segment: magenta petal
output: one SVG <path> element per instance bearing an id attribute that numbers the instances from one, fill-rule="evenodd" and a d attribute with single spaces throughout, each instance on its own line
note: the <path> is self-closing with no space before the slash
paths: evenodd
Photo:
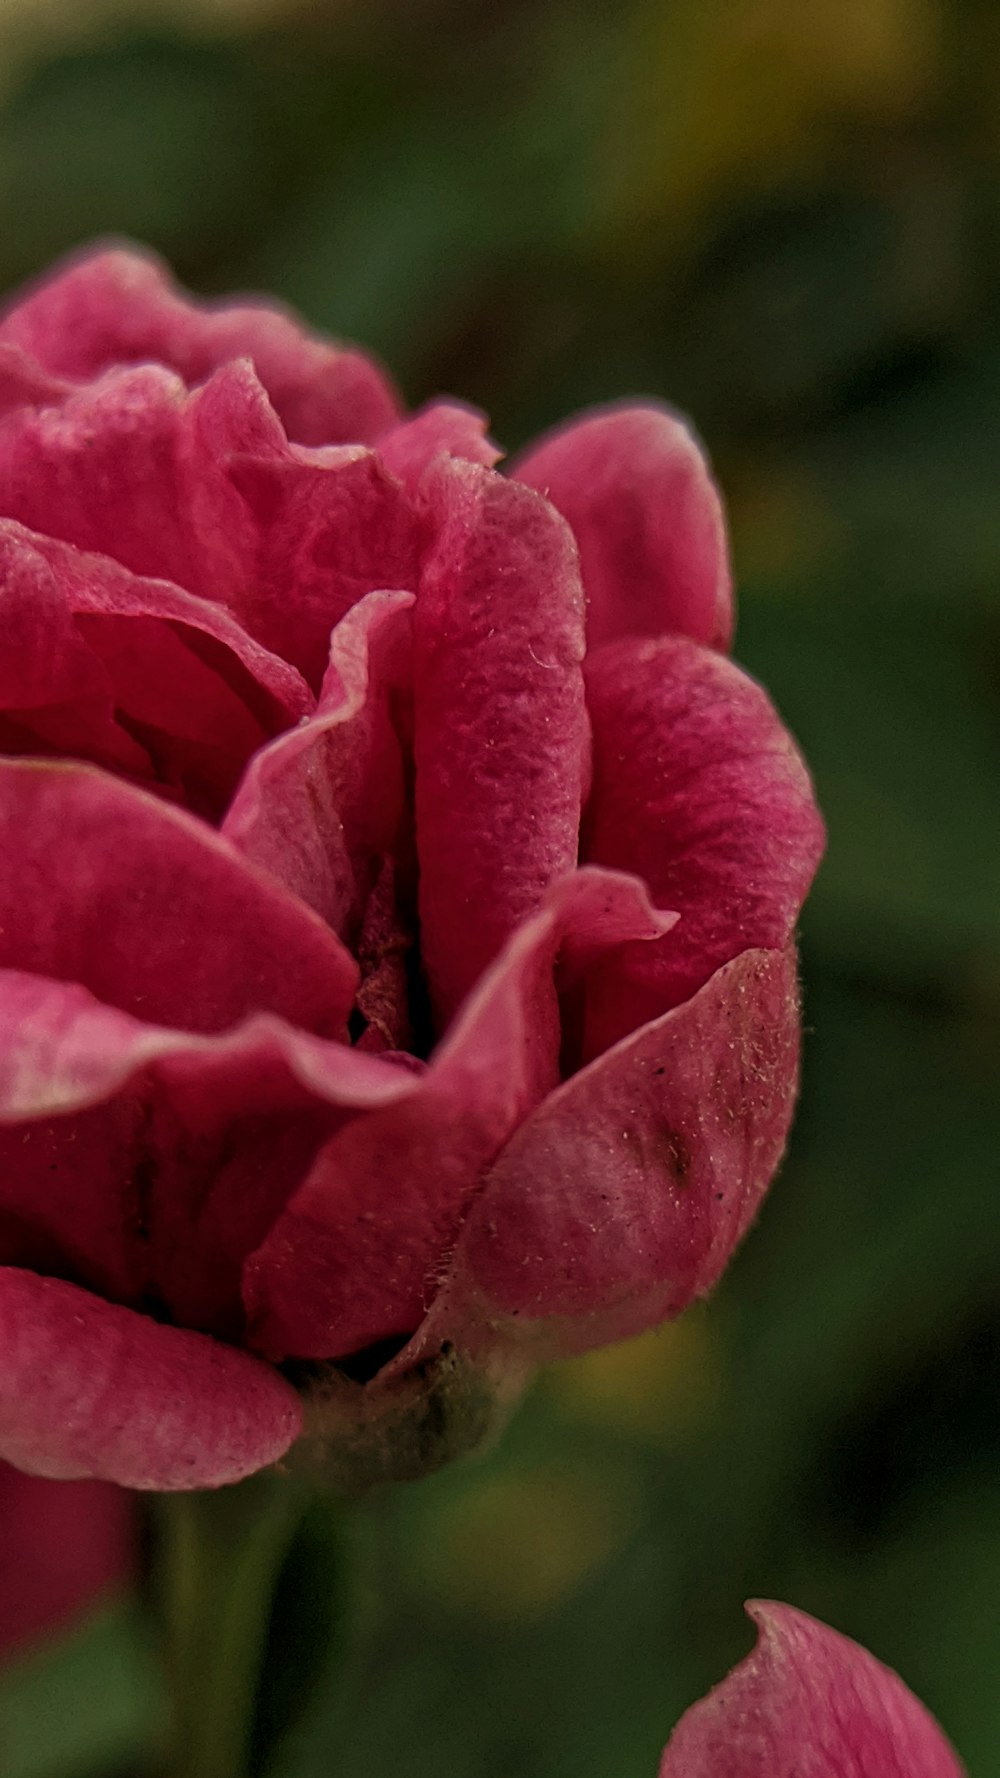
<path id="1" fill-rule="evenodd" d="M 727 1678 L 683 1716 L 664 1754 L 659 1778 L 864 1778 L 963 1778 L 964 1768 L 933 1718 L 897 1675 L 858 1644 L 787 1605 L 754 1602 L 747 1609 L 760 1631 L 757 1647 Z"/>
<path id="2" fill-rule="evenodd" d="M 0 1267 L 0 1455 L 28 1473 L 64 1479 L 96 1477 L 137 1489 L 172 1490 L 217 1486 L 234 1482 L 279 1459 L 301 1431 L 299 1397 L 280 1374 L 254 1358 L 198 1334 L 159 1324 L 130 1310 L 106 1303 L 75 1286 L 17 1269 Z"/>
<path id="3" fill-rule="evenodd" d="M 244 1257 L 259 1244 L 325 1141 L 355 1113 L 392 1103 L 414 1089 L 411 1072 L 259 1015 L 221 1036 L 199 1036 L 149 1025 L 98 1002 L 79 986 L 9 971 L 0 973 L 0 1262 L 70 1276 L 112 1299 L 136 1304 L 155 1299 L 183 1324 L 233 1337 L 241 1331 L 240 1276 Z"/>
<path id="4" fill-rule="evenodd" d="M 65 1483 L 40 1479 L 0 1463 L 0 1659 L 12 1648 L 55 1632 L 130 1578 L 134 1560 L 133 1504 L 125 1492 L 100 1482 Z"/>
<path id="5" fill-rule="evenodd" d="M 88 767 L 17 762 L 0 760 L 0 966 L 78 982 L 107 1004 L 157 1023 L 206 1032 L 223 1029 L 253 1011 L 273 1011 L 325 1036 L 341 1033 L 353 1001 L 358 971 L 347 952 L 321 921 L 264 873 L 256 871 L 204 824 Z"/>
<path id="6" fill-rule="evenodd" d="M 50 375 L 28 354 L 12 343 L 3 343 L 0 338 L 0 415 L 23 406 L 59 404 L 70 392 L 71 385 L 63 379 Z"/>
<path id="7" fill-rule="evenodd" d="M 475 464 L 441 461 L 428 475 L 426 489 L 433 536 L 424 565 L 414 617 L 416 813 L 423 961 L 439 1022 L 445 1023 L 512 931 L 536 910 L 547 886 L 575 865 L 588 744 L 582 684 L 583 606 L 575 550 L 566 524 L 540 497 Z"/>
<path id="8" fill-rule="evenodd" d="M 542 1355 L 561 1355 L 629 1336 L 678 1313 L 715 1283 L 754 1215 L 783 1151 L 795 1097 L 799 1032 L 794 959 L 778 952 L 748 952 L 717 973 L 695 998 L 626 1039 L 553 1092 L 512 1136 L 475 1200 L 427 1336 L 474 1345 L 500 1328 Z"/>
<path id="9" fill-rule="evenodd" d="M 633 872 L 646 881 L 656 905 L 680 912 L 676 930 L 655 947 L 633 947 L 607 962 L 591 988 L 587 1012 L 586 1054 L 592 1055 L 697 990 L 720 965 L 750 947 L 783 948 L 791 935 L 823 849 L 824 831 L 805 764 L 763 689 L 726 659 L 681 637 L 612 645 L 587 660 L 587 691 L 594 738 L 594 780 L 584 824 L 584 857 L 593 862 Z"/>
<path id="10" fill-rule="evenodd" d="M 331 628 L 358 598 L 375 588 L 416 586 L 418 541 L 416 516 L 401 484 L 384 469 L 375 453 L 360 446 L 313 449 L 290 444 L 248 361 L 227 365 L 191 394 L 174 374 L 156 365 L 117 368 L 75 392 L 59 406 L 20 410 L 0 421 L 0 513 L 83 549 L 112 557 L 136 574 L 167 580 L 206 601 L 229 607 L 256 639 L 318 684 L 325 667 Z"/>
<path id="11" fill-rule="evenodd" d="M 29 532 L 13 521 L 0 521 L 0 734 L 6 754 L 60 754 L 88 760 L 137 779 L 162 784 L 204 814 L 217 815 L 226 804 L 249 754 L 312 708 L 313 699 L 300 675 L 245 634 L 228 612 L 159 581 L 142 580 L 104 556 L 86 555 L 72 546 Z"/>
<path id="12" fill-rule="evenodd" d="M 553 971 L 557 959 L 570 974 L 628 938 L 654 939 L 666 922 L 651 909 L 640 884 L 611 872 L 578 872 L 552 888 L 544 908 L 517 932 L 466 1002 L 448 1034 L 406 1099 L 355 1120 L 330 1142 L 247 1269 L 245 1287 L 251 1342 L 269 1356 L 328 1357 L 344 1354 L 383 1338 L 413 1331 L 426 1310 L 468 1204 L 486 1167 L 526 1115 L 558 1080 L 559 1018 Z"/>
<path id="13" fill-rule="evenodd" d="M 732 629 L 732 591 L 724 513 L 706 458 L 685 424 L 667 408 L 645 405 L 599 408 L 545 436 L 515 464 L 514 475 L 546 495 L 570 523 L 578 542 L 588 607 L 588 640 L 591 648 L 622 636 L 657 636 L 676 632 L 713 647 L 727 647 Z"/>
<path id="14" fill-rule="evenodd" d="M 191 424 L 198 451 L 225 476 L 229 493 L 238 493 L 241 508 L 237 527 L 244 556 L 243 580 L 230 600 L 245 626 L 277 653 L 294 663 L 315 687 L 326 669 L 330 632 L 355 602 L 374 589 L 416 589 L 420 541 L 416 513 L 401 483 L 384 468 L 376 452 L 358 447 L 312 449 L 288 445 L 248 367 L 234 366 L 218 374 L 193 398 Z"/>
<path id="15" fill-rule="evenodd" d="M 315 716 L 255 755 L 223 824 L 222 833 L 247 857 L 276 876 L 341 935 L 353 940 L 382 858 L 394 851 L 404 811 L 403 762 L 389 707 L 390 695 L 401 688 L 410 656 L 412 594 L 373 591 L 348 613 L 333 632 L 328 670 Z"/>
<path id="16" fill-rule="evenodd" d="M 243 584 L 246 544 L 241 532 L 242 504 L 200 437 L 195 423 L 200 397 L 189 397 L 181 380 L 157 365 L 112 369 L 94 383 L 75 390 L 59 405 L 10 412 L 0 423 L 0 513 L 85 550 L 109 555 L 136 573 L 163 578 L 211 600 L 233 605 Z"/>
<path id="17" fill-rule="evenodd" d="M 311 1104 L 351 1110 L 379 1108 L 412 1091 L 417 1074 L 339 1043 L 299 1030 L 268 1014 L 258 1014 L 215 1036 L 151 1025 L 102 1003 L 80 985 L 4 969 L 0 973 L 0 1125 L 59 1116 L 102 1104 L 147 1071 L 168 1083 L 172 1092 L 203 1120 L 213 1111 L 220 1119 L 251 1108 L 261 1111 L 302 1110 Z"/>
<path id="18" fill-rule="evenodd" d="M 504 455 L 487 433 L 488 418 L 476 409 L 453 401 L 438 400 L 430 403 L 418 412 L 383 435 L 378 442 L 378 454 L 385 467 L 413 492 L 417 491 L 424 471 L 439 456 L 453 457 L 491 467 Z"/>
<path id="19" fill-rule="evenodd" d="M 371 441 L 393 424 L 399 414 L 397 399 L 382 371 L 361 352 L 311 334 L 281 305 L 261 302 L 198 303 L 176 288 L 165 266 L 151 254 L 128 249 L 96 249 L 71 261 L 20 297 L 0 324 L 0 344 L 17 345 L 52 373 L 85 380 L 114 365 L 153 361 L 173 368 L 189 385 L 201 382 L 215 369 L 238 358 L 250 358 L 290 436 L 305 444 Z"/>

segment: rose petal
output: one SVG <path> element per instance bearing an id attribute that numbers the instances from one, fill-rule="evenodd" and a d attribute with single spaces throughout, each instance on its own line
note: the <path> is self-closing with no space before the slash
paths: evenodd
<path id="1" fill-rule="evenodd" d="M 291 1193 L 302 1182 L 321 1144 L 358 1111 L 385 1105 L 413 1090 L 413 1074 L 260 1015 L 218 1037 L 201 1037 L 149 1025 L 102 1004 L 77 986 L 5 970 L 0 973 L 0 1220 L 0 1262 L 70 1277 L 119 1302 L 162 1305 L 182 1324 L 236 1338 L 242 1326 L 240 1279 L 244 1258 L 260 1243 Z"/>
<path id="2" fill-rule="evenodd" d="M 17 299 L 0 324 L 0 342 L 19 346 L 48 370 L 66 377 L 88 379 L 114 365 L 155 361 L 174 368 L 189 385 L 203 381 L 214 369 L 237 358 L 250 358 L 289 434 L 304 444 L 370 441 L 398 418 L 398 402 L 383 372 L 360 351 L 311 334 L 280 304 L 257 302 L 200 304 L 175 287 L 165 266 L 151 254 L 130 249 L 96 249 L 75 258 Z"/>
<path id="3" fill-rule="evenodd" d="M 249 753 L 312 708 L 312 696 L 298 674 L 245 635 L 229 614 L 164 583 L 139 579 L 105 557 L 92 555 L 0 520 L 0 732 L 5 753 L 53 754 L 82 758 L 142 780 L 164 785 L 191 806 L 212 818 L 225 806 Z"/>
<path id="4" fill-rule="evenodd" d="M 378 454 L 385 467 L 414 493 L 418 490 L 424 472 L 435 459 L 442 455 L 492 467 L 504 454 L 486 432 L 488 418 L 473 407 L 453 401 L 438 400 L 430 403 L 411 417 L 389 430 L 378 440 Z"/>
<path id="5" fill-rule="evenodd" d="M 0 415 L 21 406 L 58 404 L 71 392 L 71 385 L 63 379 L 50 375 L 28 354 L 12 343 L 0 343 Z"/>
<path id="6" fill-rule="evenodd" d="M 350 608 L 367 593 L 384 588 L 414 589 L 417 583 L 419 538 L 416 514 L 400 483 L 385 470 L 375 452 L 358 447 L 313 449 L 288 445 L 249 366 L 235 365 L 215 375 L 191 400 L 189 423 L 195 456 L 225 477 L 228 497 L 238 493 L 240 510 L 232 521 L 242 559 L 240 580 L 229 598 L 245 626 L 275 652 L 295 664 L 316 687 L 327 667 L 330 632 Z"/>
<path id="7" fill-rule="evenodd" d="M 587 659 L 587 691 L 594 736 L 594 781 L 584 825 L 583 854 L 588 860 L 636 873 L 648 883 L 654 903 L 680 912 L 678 929 L 656 947 L 629 948 L 606 964 L 589 992 L 585 1054 L 593 1055 L 697 990 L 720 965 L 750 947 L 782 948 L 790 937 L 822 851 L 824 832 L 805 764 L 762 688 L 726 659 L 682 638 L 615 644 Z"/>
<path id="8" fill-rule="evenodd" d="M 322 1035 L 340 1034 L 353 1001 L 358 972 L 349 955 L 312 912 L 293 900 L 266 873 L 256 871 L 204 824 L 88 767 L 0 760 L 0 966 L 78 982 L 108 1004 L 158 1023 L 207 1032 L 222 1029 L 253 1011 L 273 1011 Z"/>
<path id="9" fill-rule="evenodd" d="M 783 1151 L 796 1091 L 799 1031 L 794 959 L 778 952 L 749 952 L 718 972 L 694 999 L 637 1032 L 554 1091 L 518 1129 L 485 1178 L 464 1228 L 449 1277 L 421 1339 L 429 1350 L 445 1337 L 471 1350 L 502 1328 L 504 1338 L 526 1343 L 538 1357 L 562 1356 L 638 1333 L 678 1313 L 713 1286 L 751 1222 Z"/>
<path id="10" fill-rule="evenodd" d="M 664 1754 L 659 1778 L 848 1778 L 963 1778 L 964 1769 L 933 1718 L 896 1675 L 858 1644 L 787 1605 L 755 1602 L 746 1608 L 761 1632 L 756 1648 L 721 1684 L 683 1716 Z"/>
<path id="11" fill-rule="evenodd" d="M 109 555 L 136 573 L 166 579 L 197 595 L 235 606 L 244 582 L 247 548 L 241 501 L 216 465 L 197 428 L 198 397 L 190 397 L 177 376 L 155 365 L 113 370 L 56 405 L 10 412 L 0 425 L 0 513 L 87 551 Z"/>
<path id="12" fill-rule="evenodd" d="M 588 743 L 580 666 L 583 649 L 582 602 L 575 552 L 568 529 L 543 499 L 474 464 L 443 460 L 427 475 L 426 489 L 433 539 L 425 560 L 414 617 L 416 805 L 422 956 L 433 1005 L 442 1027 L 516 926 L 536 910 L 547 886 L 575 864 Z"/>
<path id="13" fill-rule="evenodd" d="M 650 908 L 640 884 L 614 873 L 583 870 L 553 888 L 543 909 L 519 930 L 470 997 L 447 1037 L 406 1099 L 354 1121 L 330 1142 L 245 1272 L 251 1343 L 271 1357 L 330 1358 L 413 1329 L 424 1314 L 481 1173 L 526 1115 L 558 1080 L 559 1022 L 553 971 L 559 952 L 563 969 L 577 971 L 626 938 L 656 937 L 667 923 Z"/>
<path id="14" fill-rule="evenodd" d="M 353 942 L 383 857 L 395 851 L 404 814 L 403 762 L 391 719 L 390 696 L 400 693 L 410 655 L 412 594 L 377 592 L 368 595 L 344 617 L 331 638 L 330 661 L 316 716 L 255 755 L 223 824 L 222 833 L 247 857 L 279 878 L 298 898 L 311 905 L 336 932 Z"/>
<path id="15" fill-rule="evenodd" d="M 684 423 L 667 408 L 645 405 L 599 408 L 545 436 L 514 465 L 514 476 L 546 495 L 570 523 L 578 543 L 588 607 L 588 641 L 591 648 L 621 636 L 657 636 L 677 632 L 714 647 L 726 648 L 733 630 L 732 589 L 724 513 L 705 455 Z"/>
<path id="16" fill-rule="evenodd" d="M 376 454 L 359 446 L 310 449 L 290 444 L 248 360 L 218 370 L 203 387 L 190 394 L 175 375 L 159 366 L 117 367 L 55 407 L 21 410 L 0 421 L 0 513 L 86 550 L 110 556 L 137 574 L 165 579 L 204 599 L 229 607 L 255 638 L 318 684 L 326 664 L 330 629 L 357 599 L 379 587 L 414 587 L 417 573 L 417 519 L 401 485 L 384 470 Z"/>
<path id="17" fill-rule="evenodd" d="M 130 1578 L 134 1560 L 134 1529 L 131 1503 L 127 1494 L 104 1483 L 88 1482 L 68 1483 L 47 1481 L 0 1463 L 0 1654 L 57 1630 Z"/>
<path id="18" fill-rule="evenodd" d="M 280 1374 L 254 1358 L 195 1333 L 162 1325 L 63 1282 L 0 1266 L 0 1455 L 29 1473 L 63 1479 L 97 1477 L 136 1489 L 174 1490 L 226 1485 L 278 1460 L 297 1436 L 302 1425 L 298 1396 Z"/>

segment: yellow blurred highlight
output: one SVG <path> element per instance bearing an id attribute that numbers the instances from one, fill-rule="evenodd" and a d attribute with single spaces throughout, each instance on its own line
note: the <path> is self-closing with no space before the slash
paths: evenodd
<path id="1" fill-rule="evenodd" d="M 771 181 L 776 172 L 803 172 L 827 159 L 829 126 L 862 122 L 891 123 L 914 113 L 933 92 L 943 23 L 941 0 L 702 0 L 648 0 L 640 9 L 629 64 L 619 85 L 622 104 L 612 132 L 611 161 L 617 172 L 613 192 L 605 187 L 606 225 L 613 238 L 661 222 L 683 232 L 714 202 L 731 191 Z"/>
<path id="2" fill-rule="evenodd" d="M 715 1414 L 723 1387 L 721 1350 L 707 1311 L 695 1309 L 678 1321 L 621 1344 L 602 1349 L 552 1368 L 543 1384 L 561 1413 L 604 1429 L 667 1445 L 682 1442 Z"/>
<path id="3" fill-rule="evenodd" d="M 451 1499 L 433 1535 L 421 1541 L 420 1578 L 425 1590 L 451 1608 L 503 1622 L 543 1617 L 570 1596 L 625 1545 L 638 1523 L 640 1507 L 633 1483 L 604 1463 L 577 1468 L 551 1465 L 521 1473 L 509 1472 L 478 1484 L 457 1500 Z"/>

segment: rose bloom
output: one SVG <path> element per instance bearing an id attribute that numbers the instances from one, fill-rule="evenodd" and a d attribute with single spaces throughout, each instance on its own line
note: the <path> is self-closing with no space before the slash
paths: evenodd
<path id="1" fill-rule="evenodd" d="M 756 1603 L 747 1608 L 760 1629 L 758 1647 L 726 1680 L 682 1718 L 665 1752 L 658 1778 L 964 1778 L 964 1768 L 932 1717 L 897 1676 L 856 1643 L 787 1605 Z"/>
<path id="2" fill-rule="evenodd" d="M 807 770 L 763 690 L 725 658 L 733 618 L 723 512 L 702 453 L 675 415 L 654 405 L 599 409 L 545 438 L 503 474 L 479 413 L 445 400 L 406 418 L 382 373 L 361 354 L 310 335 L 277 307 L 196 305 L 144 254 L 102 249 L 69 264 L 15 302 L 0 326 L 0 1454 L 27 1471 L 165 1489 L 220 1485 L 277 1460 L 306 1429 L 325 1438 L 334 1474 L 415 1474 L 483 1435 L 507 1380 L 535 1361 L 629 1335 L 677 1313 L 717 1281 L 781 1157 L 795 1094 L 799 1032 L 793 929 L 823 844 Z"/>
<path id="3" fill-rule="evenodd" d="M 29 1476 L 0 1462 L 0 1661 L 21 1651 L 41 1637 L 61 1630 L 128 1579 L 132 1571 L 134 1532 L 129 1496 L 105 1483 L 86 1481 L 66 1485 Z"/>

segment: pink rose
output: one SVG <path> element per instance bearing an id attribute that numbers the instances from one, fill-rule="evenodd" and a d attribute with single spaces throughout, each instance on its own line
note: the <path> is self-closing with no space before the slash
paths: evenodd
<path id="1" fill-rule="evenodd" d="M 665 1752 L 659 1778 L 963 1778 L 964 1768 L 932 1717 L 897 1676 L 856 1643 L 787 1605 L 756 1603 L 747 1608 L 761 1631 L 757 1647 L 709 1696 L 692 1707 L 681 1720 Z"/>
<path id="2" fill-rule="evenodd" d="M 639 1331 L 710 1289 L 751 1220 L 782 1153 L 795 1092 L 799 1028 L 793 933 L 823 842 L 806 768 L 762 689 L 725 659 L 732 605 L 722 509 L 702 454 L 679 419 L 654 406 L 600 410 L 548 437 L 504 476 L 478 413 L 441 401 L 406 419 L 378 369 L 265 305 L 200 306 L 180 296 L 148 257 L 114 249 L 78 260 L 20 299 L 0 324 L 0 1453 L 28 1471 L 161 1489 L 219 1485 L 276 1460 L 323 1409 L 345 1449 L 394 1415 L 392 1470 L 418 1469 L 481 1432 L 498 1372 Z"/>
<path id="3" fill-rule="evenodd" d="M 103 1482 L 77 1482 L 68 1487 L 31 1476 L 0 1463 L 0 1659 L 41 1636 L 60 1629 L 129 1576 L 133 1558 L 130 1497 Z"/>

